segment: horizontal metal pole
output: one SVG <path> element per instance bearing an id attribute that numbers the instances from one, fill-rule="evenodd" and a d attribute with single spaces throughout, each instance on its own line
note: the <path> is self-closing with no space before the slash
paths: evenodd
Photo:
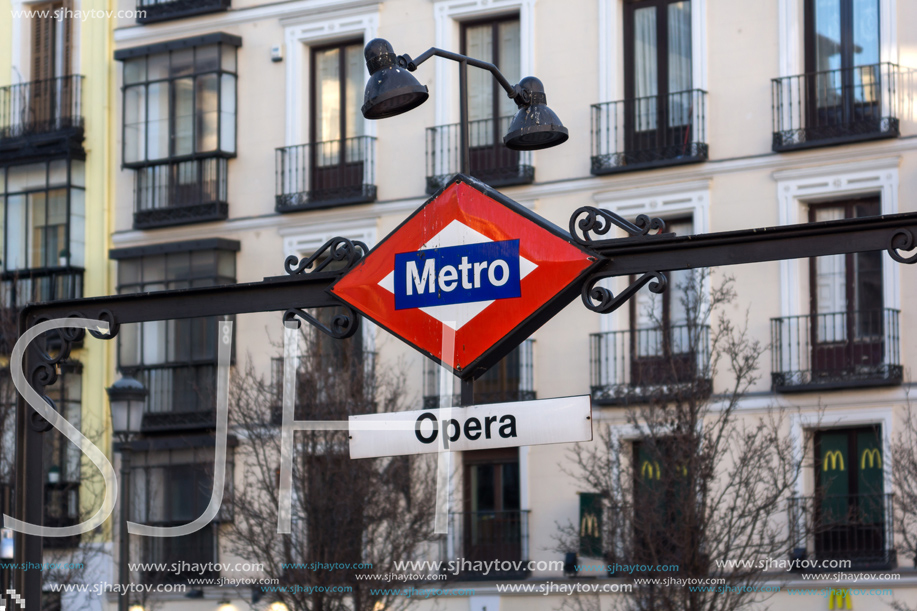
<path id="1" fill-rule="evenodd" d="M 681 270 L 849 253 L 887 250 L 897 231 L 907 229 L 917 237 L 917 213 L 900 214 L 734 231 L 682 236 L 647 236 L 593 241 L 589 247 L 611 260 L 603 271 L 615 275 L 627 275 L 655 271 Z"/>
<path id="2" fill-rule="evenodd" d="M 268 278 L 261 282 L 90 298 L 35 304 L 26 307 L 21 314 L 27 328 L 33 326 L 38 319 L 67 317 L 76 311 L 89 318 L 95 318 L 104 310 L 110 311 L 118 324 L 158 320 L 166 320 L 260 312 L 283 311 L 292 308 L 305 308 L 334 306 L 343 304 L 326 290 L 341 276 L 337 273 L 318 273 L 286 277 Z"/>

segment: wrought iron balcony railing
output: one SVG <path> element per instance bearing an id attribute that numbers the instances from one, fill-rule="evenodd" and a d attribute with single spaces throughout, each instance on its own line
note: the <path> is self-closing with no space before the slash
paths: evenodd
<path id="1" fill-rule="evenodd" d="M 515 566 L 525 566 L 529 556 L 529 510 L 503 510 L 501 511 L 474 511 L 454 512 L 450 514 L 449 543 L 452 558 L 462 558 L 472 563 L 479 561 L 507 561 L 519 563 Z M 458 579 L 501 579 L 524 578 L 529 575 L 528 569 L 506 571 L 500 570 L 490 572 L 486 575 L 469 570 L 458 575 Z"/>
<path id="2" fill-rule="evenodd" d="M 656 399 L 662 400 L 687 393 L 710 394 L 711 382 L 705 377 L 706 365 L 709 361 L 709 327 L 694 325 L 672 325 L 665 327 L 626 330 L 591 334 L 591 391 L 594 402 L 601 405 L 623 405 L 645 402 Z"/>
<path id="3" fill-rule="evenodd" d="M 706 92 L 700 89 L 592 105 L 592 144 L 591 173 L 601 175 L 650 168 L 701 162 L 708 158 L 708 146 L 706 142 Z"/>
<path id="4" fill-rule="evenodd" d="M 829 560 L 850 560 L 853 568 L 893 569 L 897 561 L 894 538 L 893 494 L 860 494 L 856 495 L 819 495 L 804 497 L 794 497 L 789 500 L 789 524 L 793 559 L 813 558 L 820 561 Z"/>
<path id="5" fill-rule="evenodd" d="M 141 229 L 223 220 L 228 219 L 227 186 L 227 159 L 220 157 L 206 158 L 156 164 L 135 169 L 134 185 L 135 197 L 134 228 Z"/>
<path id="6" fill-rule="evenodd" d="M 899 311 L 890 309 L 805 315 L 772 319 L 772 385 L 776 392 L 797 392 L 856 387 L 895 385 L 902 382 L 903 370 L 899 360 Z"/>
<path id="7" fill-rule="evenodd" d="M 376 139 L 368 135 L 350 138 L 284 147 L 276 149 L 276 212 L 290 212 L 371 202 L 376 199 L 374 156 Z"/>
<path id="8" fill-rule="evenodd" d="M 18 84 L 0 88 L 0 141 L 22 137 L 56 132 L 83 127 L 81 88 L 83 78 L 80 74 Z"/>
<path id="9" fill-rule="evenodd" d="M 143 24 L 156 22 L 228 10 L 231 5 L 231 0 L 137 0 L 137 22 Z"/>
<path id="10" fill-rule="evenodd" d="M 481 404 L 533 400 L 537 398 L 534 383 L 534 340 L 528 339 L 480 378 L 476 380 L 474 392 L 475 404 Z M 440 388 L 441 380 L 441 368 L 430 360 L 424 363 L 423 398 L 423 409 L 430 409 L 445 406 L 445 399 L 451 400 L 451 406 L 458 406 L 462 403 L 457 379 L 450 375 L 445 390 Z"/>
<path id="11" fill-rule="evenodd" d="M 535 179 L 531 151 L 513 151 L 503 144 L 503 137 L 507 132 L 513 117 L 509 116 L 493 119 L 469 121 L 469 142 L 470 174 L 494 188 L 532 183 Z M 428 194 L 434 193 L 441 188 L 460 170 L 461 162 L 460 135 L 459 123 L 427 128 L 426 157 L 426 189 Z"/>
<path id="12" fill-rule="evenodd" d="M 779 152 L 899 136 L 899 113 L 905 88 L 901 86 L 904 74 L 897 65 L 889 63 L 875 64 L 772 79 L 773 135 L 773 150 Z"/>
<path id="13" fill-rule="evenodd" d="M 176 364 L 143 367 L 135 370 L 135 374 L 148 390 L 147 399 L 142 426 L 142 431 L 146 433 L 215 428 L 215 397 L 213 393 L 216 382 L 216 367 L 212 362 L 198 365 Z"/>
<path id="14" fill-rule="evenodd" d="M 4 308 L 18 309 L 32 303 L 83 298 L 83 269 L 72 267 L 48 267 L 9 271 L 3 272 L 0 276 L 0 302 Z"/>

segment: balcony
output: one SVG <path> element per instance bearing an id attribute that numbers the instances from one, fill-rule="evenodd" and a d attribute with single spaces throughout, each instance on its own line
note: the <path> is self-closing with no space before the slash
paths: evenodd
<path id="1" fill-rule="evenodd" d="M 227 159 L 219 157 L 173 162 L 168 162 L 142 167 L 135 170 L 134 192 L 135 198 L 134 229 L 145 229 L 222 220 L 228 219 L 227 188 Z"/>
<path id="2" fill-rule="evenodd" d="M 486 373 L 475 381 L 474 402 L 478 405 L 483 404 L 532 400 L 536 399 L 533 362 L 534 354 L 534 340 L 530 339 L 525 341 Z M 448 389 L 444 392 L 440 389 L 442 368 L 428 359 L 424 364 L 423 397 L 423 409 L 433 409 L 445 405 L 446 400 L 451 401 L 451 406 L 461 405 L 461 396 L 457 378 L 449 374 L 447 383 Z"/>
<path id="3" fill-rule="evenodd" d="M 151 433 L 185 431 L 215 428 L 215 408 L 216 368 L 212 362 L 198 365 L 180 364 L 145 367 L 139 370 L 135 374 L 149 391 L 142 424 L 142 432 Z"/>
<path id="4" fill-rule="evenodd" d="M 524 567 L 529 559 L 529 510 L 504 510 L 502 511 L 476 511 L 454 512 L 450 514 L 448 553 L 452 558 L 461 558 L 471 563 L 482 561 L 510 561 Z M 528 577 L 530 571 L 525 568 L 518 570 L 492 570 L 486 575 L 472 571 L 470 565 L 467 571 L 461 566 L 458 580 L 483 580 L 522 579 Z"/>
<path id="5" fill-rule="evenodd" d="M 83 138 L 83 123 L 81 99 L 81 88 L 83 77 L 79 75 L 67 76 L 0 87 L 0 161 L 17 160 L 48 155 L 59 155 L 80 149 Z"/>
<path id="6" fill-rule="evenodd" d="M 376 199 L 374 168 L 375 137 L 361 136 L 352 138 L 285 147 L 276 149 L 276 211 L 280 213 L 301 211 L 372 202 Z"/>
<path id="7" fill-rule="evenodd" d="M 899 360 L 899 311 L 890 309 L 879 310 L 805 315 L 772 319 L 772 387 L 777 392 L 800 392 L 861 387 L 887 386 L 901 384 L 903 377 L 903 369 Z"/>
<path id="8" fill-rule="evenodd" d="M 681 92 L 592 105 L 592 120 L 591 127 L 592 143 L 591 174 L 604 175 L 629 171 L 702 162 L 708 159 L 708 146 L 706 142 L 706 91 L 690 90 Z"/>
<path id="9" fill-rule="evenodd" d="M 4 308 L 19 309 L 31 303 L 83 298 L 83 268 L 66 267 L 41 268 L 7 271 L 0 274 L 0 303 Z"/>
<path id="10" fill-rule="evenodd" d="M 137 0 L 136 6 L 138 13 L 137 22 L 141 24 L 151 23 L 229 10 L 232 0 Z"/>
<path id="11" fill-rule="evenodd" d="M 705 377 L 706 365 L 709 361 L 709 326 L 673 325 L 661 328 L 633 329 L 591 334 L 591 394 L 596 405 L 617 406 L 648 402 L 654 400 L 670 400 L 684 396 L 688 393 L 706 396 L 711 393 L 711 381 Z"/>
<path id="12" fill-rule="evenodd" d="M 773 151 L 782 152 L 900 136 L 898 113 L 902 107 L 904 74 L 896 64 L 882 63 L 772 79 L 773 135 Z"/>
<path id="13" fill-rule="evenodd" d="M 883 570 L 894 568 L 898 562 L 894 546 L 894 533 L 893 494 L 862 494 L 858 495 L 835 495 L 796 497 L 789 499 L 789 522 L 793 559 L 838 560 L 851 560 L 851 568 Z"/>
<path id="14" fill-rule="evenodd" d="M 495 188 L 518 185 L 529 184 L 534 181 L 534 171 L 531 151 L 514 151 L 504 146 L 502 138 L 507 132 L 513 117 L 509 116 L 495 120 L 491 119 L 469 121 L 469 139 L 470 175 Z M 461 162 L 460 133 L 459 123 L 427 128 L 426 157 L 426 193 L 432 194 L 439 190 L 460 170 Z"/>

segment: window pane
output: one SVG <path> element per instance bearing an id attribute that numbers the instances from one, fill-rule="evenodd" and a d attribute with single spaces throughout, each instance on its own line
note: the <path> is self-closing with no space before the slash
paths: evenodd
<path id="1" fill-rule="evenodd" d="M 834 314 L 829 316 L 820 316 L 817 320 L 817 341 L 822 342 L 844 341 L 846 337 L 846 264 L 845 255 L 816 257 L 815 285 L 817 309 L 818 314 Z M 815 222 L 844 219 L 845 215 L 845 207 L 816 208 L 815 215 Z"/>
<path id="2" fill-rule="evenodd" d="M 71 160 L 71 186 L 85 187 L 85 162 L 80 160 Z"/>
<path id="3" fill-rule="evenodd" d="M 218 268 L 217 272 L 220 277 L 234 280 L 236 275 L 235 264 L 235 252 L 218 251 Z"/>
<path id="4" fill-rule="evenodd" d="M 341 137 L 340 128 L 340 113 L 341 109 L 340 88 L 340 49 L 330 49 L 316 54 L 316 134 L 315 142 L 322 142 L 332 140 L 337 140 Z"/>
<path id="5" fill-rule="evenodd" d="M 165 257 L 161 255 L 159 256 L 151 256 L 143 258 L 143 279 L 144 283 L 159 282 L 165 280 Z M 144 290 L 148 291 L 153 289 L 144 287 Z"/>
<path id="6" fill-rule="evenodd" d="M 166 331 L 167 333 L 166 321 L 153 321 L 142 323 L 142 360 L 145 365 L 161 364 L 166 362 Z"/>
<path id="7" fill-rule="evenodd" d="M 482 70 L 468 70 L 469 117 L 470 121 L 493 118 L 493 92 L 492 75 Z M 484 24 L 478 26 L 468 27 L 465 32 L 466 55 L 489 62 L 494 62 L 493 37 L 493 24 Z M 472 141 L 472 146 L 476 145 Z"/>
<path id="8" fill-rule="evenodd" d="M 149 114 L 148 125 L 147 159 L 161 159 L 169 156 L 169 85 L 165 82 L 148 85 L 148 110 Z"/>
<path id="9" fill-rule="evenodd" d="M 221 92 L 220 141 L 219 146 L 222 151 L 232 153 L 236 152 L 236 76 L 225 74 L 221 76 Z"/>
<path id="10" fill-rule="evenodd" d="M 123 259 L 118 261 L 118 283 L 119 287 L 125 287 L 129 285 L 135 285 L 140 283 L 142 279 L 141 274 L 140 259 Z"/>
<path id="11" fill-rule="evenodd" d="M 70 237 L 69 244 L 70 257 L 69 262 L 71 266 L 80 267 L 84 267 L 85 263 L 85 190 L 76 188 L 78 189 L 71 189 Z"/>
<path id="12" fill-rule="evenodd" d="M 9 168 L 8 175 L 8 183 L 7 192 L 11 193 L 38 188 L 44 188 L 46 184 L 46 163 L 33 164 L 16 166 Z"/>
<path id="13" fill-rule="evenodd" d="M 520 48 L 521 43 L 520 36 L 520 22 L 515 20 L 507 22 L 500 23 L 498 27 L 499 47 L 498 67 L 511 83 L 517 83 L 522 79 L 521 70 Z M 506 95 L 499 95 L 500 117 L 514 115 L 517 109 L 515 102 Z M 492 78 L 489 87 L 493 87 Z"/>
<path id="14" fill-rule="evenodd" d="M 146 127 L 146 103 L 145 98 L 146 86 L 129 87 L 125 92 L 124 99 L 124 162 L 129 163 L 144 160 Z"/>
<path id="15" fill-rule="evenodd" d="M 186 76 L 192 74 L 194 70 L 194 48 L 189 48 L 171 52 L 170 76 L 174 77 L 181 76 Z"/>
<path id="16" fill-rule="evenodd" d="M 195 251 L 191 253 L 191 265 L 189 278 L 212 278 L 215 274 L 215 257 L 216 251 L 210 250 L 202 250 L 200 251 Z"/>
<path id="17" fill-rule="evenodd" d="M 218 77 L 215 73 L 197 77 L 196 102 L 197 123 L 196 128 L 197 139 L 195 148 L 199 152 L 217 150 L 218 97 Z"/>
<path id="18" fill-rule="evenodd" d="M 193 152 L 192 146 L 194 114 L 193 79 L 180 79 L 173 81 L 175 105 L 175 122 L 174 155 L 187 155 Z"/>
<path id="19" fill-rule="evenodd" d="M 815 0 L 815 34 L 816 72 L 839 69 L 842 61 L 841 52 L 842 48 L 841 31 L 841 19 L 840 0 Z"/>
<path id="20" fill-rule="evenodd" d="M 48 182 L 48 187 L 62 186 L 68 184 L 67 167 L 68 165 L 67 160 L 54 160 L 49 163 Z"/>
<path id="21" fill-rule="evenodd" d="M 228 45 L 221 45 L 222 70 L 230 72 L 236 72 L 236 47 Z"/>
<path id="22" fill-rule="evenodd" d="M 28 195 L 28 209 L 30 213 L 31 227 L 29 240 L 30 244 L 29 267 L 41 267 L 45 265 L 43 254 L 44 254 L 45 241 L 43 238 L 44 229 L 47 221 L 47 196 L 46 192 L 39 192 Z"/>
<path id="23" fill-rule="evenodd" d="M 668 5 L 668 58 L 669 64 L 668 87 L 669 93 L 691 90 L 692 77 L 691 8 L 689 0 Z"/>
<path id="24" fill-rule="evenodd" d="M 345 59 L 347 75 L 346 92 L 346 137 L 350 138 L 363 135 L 363 119 L 361 111 L 364 93 L 366 77 L 362 44 L 346 46 L 345 53 Z"/>
<path id="25" fill-rule="evenodd" d="M 148 56 L 147 60 L 148 80 L 156 80 L 166 78 L 169 76 L 169 53 L 162 53 Z"/>
<path id="26" fill-rule="evenodd" d="M 125 85 L 143 82 L 146 80 L 146 57 L 139 58 L 128 60 L 124 62 L 124 81 Z"/>
<path id="27" fill-rule="evenodd" d="M 201 72 L 214 71 L 219 69 L 220 62 L 218 45 L 214 44 L 194 48 L 195 54 L 194 60 L 195 62 L 195 72 Z"/>
<path id="28" fill-rule="evenodd" d="M 171 253 L 167 255 L 166 279 L 170 281 L 183 281 L 188 279 L 190 271 L 190 257 L 188 252 L 181 252 L 177 253 Z"/>
<path id="29" fill-rule="evenodd" d="M 27 265 L 26 251 L 27 243 L 27 228 L 26 195 L 21 195 L 8 196 L 8 216 L 9 230 L 7 234 L 8 240 L 5 261 L 5 269 L 10 270 L 25 269 Z"/>
<path id="30" fill-rule="evenodd" d="M 648 131 L 656 128 L 656 97 L 658 90 L 656 20 L 656 7 L 638 9 L 634 11 L 635 28 L 634 39 L 634 83 L 636 100 L 635 113 L 635 131 Z"/>

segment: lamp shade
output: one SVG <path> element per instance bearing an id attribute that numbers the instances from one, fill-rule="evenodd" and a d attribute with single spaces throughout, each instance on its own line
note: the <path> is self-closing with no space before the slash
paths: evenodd
<path id="1" fill-rule="evenodd" d="M 139 381 L 129 376 L 121 378 L 107 390 L 110 404 L 113 432 L 117 434 L 135 433 L 140 432 L 147 389 Z"/>
<path id="2" fill-rule="evenodd" d="M 362 113 L 365 118 L 374 120 L 391 117 L 412 110 L 427 100 L 429 96 L 427 87 L 420 84 L 408 70 L 397 65 L 397 58 L 391 45 L 387 40 L 377 38 L 370 41 L 365 47 L 364 54 L 370 77 L 366 84 Z"/>
<path id="3" fill-rule="evenodd" d="M 509 148 L 515 150 L 537 150 L 551 147 L 564 143 L 568 138 L 568 131 L 557 116 L 546 104 L 546 97 L 543 84 L 540 80 L 534 77 L 525 77 L 518 85 L 530 95 L 528 104 L 519 105 L 519 109 L 511 122 L 508 132 L 504 138 L 504 144 Z"/>

